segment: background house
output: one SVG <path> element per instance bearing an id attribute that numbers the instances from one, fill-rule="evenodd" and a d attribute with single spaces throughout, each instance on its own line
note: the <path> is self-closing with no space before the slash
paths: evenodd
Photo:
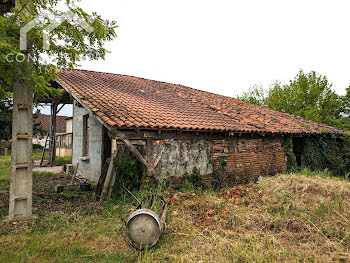
<path id="1" fill-rule="evenodd" d="M 72 117 L 62 116 L 56 116 L 56 156 L 60 156 L 64 157 L 68 156 L 72 156 L 72 143 L 73 139 L 72 130 Z M 38 136 L 33 138 L 33 144 L 39 144 L 45 147 L 46 136 L 50 129 L 50 115 L 41 115 L 34 121 L 37 123 L 41 123 L 45 131 L 46 129 L 46 134 L 43 136 Z"/>
<path id="2" fill-rule="evenodd" d="M 65 157 L 70 157 L 72 156 L 73 138 L 73 129 L 72 131 L 73 123 L 73 117 L 66 117 L 65 122 L 66 120 L 66 126 L 65 133 L 59 134 L 56 133 L 56 156 Z"/>

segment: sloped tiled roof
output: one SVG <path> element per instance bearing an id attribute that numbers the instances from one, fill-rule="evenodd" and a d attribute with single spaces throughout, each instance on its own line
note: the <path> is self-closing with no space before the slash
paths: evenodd
<path id="1" fill-rule="evenodd" d="M 56 133 L 66 133 L 66 122 L 67 116 L 56 116 Z M 50 129 L 50 115 L 46 115 L 40 114 L 36 120 L 35 118 L 35 123 L 41 123 L 43 128 L 47 131 L 51 130 Z"/>
<path id="2" fill-rule="evenodd" d="M 71 71 L 67 70 L 61 70 L 58 75 L 58 81 L 67 91 L 80 100 L 107 124 L 111 126 L 130 128 L 135 128 L 203 130 L 243 132 L 281 133 L 298 134 L 343 133 L 343 131 L 320 123 L 307 120 L 301 117 L 279 112 L 258 106 L 232 98 L 198 90 L 179 85 L 172 84 L 130 76 L 82 70 Z"/>

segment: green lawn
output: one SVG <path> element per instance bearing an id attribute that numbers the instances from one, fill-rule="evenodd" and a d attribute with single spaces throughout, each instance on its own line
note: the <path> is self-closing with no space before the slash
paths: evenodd
<path id="1" fill-rule="evenodd" d="M 11 171 L 11 156 L 6 156 L 0 155 L 0 181 L 9 180 Z M 70 157 L 56 157 L 56 165 L 61 166 L 59 165 L 68 164 L 72 162 L 72 158 Z M 40 160 L 41 158 L 41 152 L 37 152 L 39 153 L 33 153 L 33 160 Z"/>
<path id="2" fill-rule="evenodd" d="M 60 200 L 66 196 L 62 206 L 40 213 L 36 210 L 38 217 L 31 220 L 0 223 L 0 262 L 162 262 L 347 262 L 350 257 L 350 185 L 348 181 L 330 177 L 321 173 L 307 173 L 307 175 L 294 174 L 280 175 L 263 179 L 259 185 L 253 184 L 229 188 L 218 191 L 212 190 L 181 192 L 166 188 L 150 191 L 163 195 L 171 201 L 167 219 L 167 226 L 157 245 L 145 251 L 139 251 L 129 246 L 125 228 L 121 220 L 126 218 L 136 208 L 131 199 L 121 199 L 100 204 L 84 198 L 84 194 L 78 192 L 73 195 L 69 193 L 60 194 Z M 151 190 L 144 190 L 133 194 L 140 199 Z M 72 195 L 82 199 L 81 205 L 75 205 Z M 35 197 L 36 202 L 47 203 L 43 197 Z"/>
<path id="3" fill-rule="evenodd" d="M 7 180 L 9 180 L 11 171 L 11 157 L 9 156 L 4 156 L 0 155 L 0 181 Z"/>

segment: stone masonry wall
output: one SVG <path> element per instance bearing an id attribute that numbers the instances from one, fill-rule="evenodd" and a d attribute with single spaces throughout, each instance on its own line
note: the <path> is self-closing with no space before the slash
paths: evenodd
<path id="1" fill-rule="evenodd" d="M 262 176 L 275 174 L 279 172 L 285 172 L 286 168 L 285 152 L 282 146 L 283 138 L 279 137 L 266 136 L 264 137 L 252 137 L 248 136 L 244 137 L 235 136 L 222 140 L 213 140 L 212 145 L 212 149 L 214 165 L 214 170 L 221 170 L 222 165 L 226 166 L 223 171 L 226 173 L 239 177 L 246 181 L 256 181 L 261 174 Z"/>

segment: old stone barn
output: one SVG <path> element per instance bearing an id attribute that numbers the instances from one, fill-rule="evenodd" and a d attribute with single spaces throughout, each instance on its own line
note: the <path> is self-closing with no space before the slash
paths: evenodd
<path id="1" fill-rule="evenodd" d="M 334 128 L 296 116 L 282 113 L 254 105 L 232 98 L 177 85 L 130 76 L 80 70 L 71 71 L 61 70 L 57 83 L 73 100 L 73 165 L 79 164 L 78 173 L 94 182 L 98 181 L 107 158 L 118 154 L 119 149 L 127 149 L 141 162 L 147 174 L 159 179 L 168 179 L 177 178 L 191 173 L 195 167 L 208 183 L 213 177 L 213 173 L 219 170 L 243 181 L 255 180 L 261 175 L 272 175 L 286 170 L 287 155 L 295 154 L 298 165 L 302 164 L 303 152 L 296 149 L 304 137 L 320 138 L 326 136 L 336 136 L 344 133 Z M 287 149 L 285 145 L 286 139 L 295 142 L 291 149 Z"/>

